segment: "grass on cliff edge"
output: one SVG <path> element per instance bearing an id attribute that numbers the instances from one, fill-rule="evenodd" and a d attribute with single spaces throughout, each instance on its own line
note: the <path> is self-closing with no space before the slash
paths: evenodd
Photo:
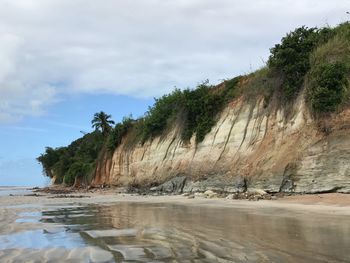
<path id="1" fill-rule="evenodd" d="M 341 110 L 345 105 L 349 103 L 350 53 L 350 23 L 346 22 L 331 30 L 333 33 L 331 38 L 326 42 L 316 48 L 310 56 L 310 62 L 311 68 L 307 75 L 306 98 L 312 112 L 317 116 L 326 113 L 335 112 Z"/>

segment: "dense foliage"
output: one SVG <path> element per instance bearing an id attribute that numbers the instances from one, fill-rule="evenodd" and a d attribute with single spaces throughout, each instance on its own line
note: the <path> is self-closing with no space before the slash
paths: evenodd
<path id="1" fill-rule="evenodd" d="M 63 179 L 64 184 L 69 185 L 73 185 L 76 177 L 85 177 L 90 174 L 93 170 L 93 166 L 94 168 L 93 162 L 87 163 L 82 162 L 84 161 L 76 161 L 71 164 Z"/>
<path id="2" fill-rule="evenodd" d="M 239 79 L 239 77 L 231 80 L 226 81 L 223 89 L 216 89 L 206 81 L 200 84 L 194 89 L 186 89 L 182 91 L 177 89 L 169 94 L 156 99 L 154 105 L 150 107 L 144 118 L 140 131 L 142 134 L 142 142 L 154 137 L 163 133 L 167 127 L 172 124 L 176 117 L 180 117 L 182 124 L 182 132 L 181 136 L 184 141 L 188 141 L 196 133 L 196 143 L 201 142 L 206 134 L 209 132 L 215 123 L 215 118 L 222 109 L 226 103 L 230 101 L 235 95 L 235 89 Z"/>
<path id="3" fill-rule="evenodd" d="M 73 184 L 76 176 L 89 177 L 93 171 L 94 165 L 103 144 L 103 137 L 102 133 L 98 131 L 94 131 L 85 135 L 81 138 L 74 141 L 67 147 L 61 147 L 54 149 L 48 146 L 43 154 L 36 159 L 42 164 L 44 173 L 47 177 L 56 177 L 56 182 L 59 183 L 65 182 L 68 186 Z"/>
<path id="4" fill-rule="evenodd" d="M 330 112 L 335 111 L 337 108 L 344 100 L 348 85 L 348 81 L 346 75 L 348 70 L 344 63 L 338 63 L 332 63 L 323 64 L 319 65 L 312 70 L 310 76 L 311 78 L 310 85 L 308 89 L 307 99 L 310 101 L 312 109 L 315 113 Z"/>
<path id="5" fill-rule="evenodd" d="M 223 105 L 223 96 L 222 96 L 216 92 L 213 92 L 212 87 L 207 85 L 207 82 L 199 85 L 196 90 L 191 90 L 187 89 L 183 91 L 184 103 L 184 109 L 185 121 L 183 126 L 182 137 L 183 140 L 187 141 L 191 138 L 194 133 L 196 134 L 196 141 L 197 143 L 202 141 L 207 133 L 211 130 L 215 123 L 215 118 L 218 112 L 222 109 Z"/>
<path id="6" fill-rule="evenodd" d="M 284 82 L 282 86 L 283 90 L 284 99 L 289 100 L 295 97 L 301 89 L 304 79 L 305 74 L 310 70 L 310 54 L 319 44 L 327 42 L 328 39 L 335 35 L 333 29 L 325 28 L 320 29 L 314 28 L 301 27 L 290 33 L 281 39 L 281 44 L 278 44 L 270 50 L 271 52 L 268 63 L 270 69 L 283 76 Z"/>
<path id="7" fill-rule="evenodd" d="M 109 151 L 112 151 L 119 146 L 121 142 L 123 137 L 125 136 L 132 126 L 134 122 L 134 121 L 131 116 L 129 117 L 124 117 L 121 123 L 117 123 L 114 128 L 113 128 L 109 134 L 107 145 Z"/>
<path id="8" fill-rule="evenodd" d="M 142 142 L 144 142 L 148 139 L 156 136 L 161 134 L 165 129 L 170 119 L 175 116 L 183 104 L 183 94 L 181 90 L 175 89 L 172 93 L 168 94 L 156 99 L 154 105 L 150 107 L 145 115 L 140 132 L 141 132 Z"/>

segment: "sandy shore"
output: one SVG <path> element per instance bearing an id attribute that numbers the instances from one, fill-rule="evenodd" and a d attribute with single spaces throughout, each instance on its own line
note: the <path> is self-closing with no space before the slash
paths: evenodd
<path id="1" fill-rule="evenodd" d="M 131 194 L 117 194 L 115 190 L 111 189 L 106 189 L 93 192 L 75 192 L 67 194 L 62 194 L 36 193 L 37 196 L 27 195 L 0 196 L 0 209 L 22 205 L 27 205 L 34 204 L 38 205 L 53 204 L 57 203 L 62 204 L 72 203 L 91 204 L 105 204 L 117 202 L 131 202 L 154 203 L 171 203 L 184 205 L 225 207 L 253 209 L 274 208 L 279 208 L 287 210 L 298 210 L 308 212 L 326 213 L 344 215 L 350 215 L 350 194 L 335 193 L 308 195 L 296 195 L 286 196 L 273 200 L 247 201 L 249 200 L 234 200 L 222 198 L 214 198 L 210 199 L 202 197 L 191 199 L 185 196 L 179 195 L 155 196 Z"/>
<path id="2" fill-rule="evenodd" d="M 17 224 L 15 220 L 19 217 L 19 213 L 26 212 L 38 211 L 42 209 L 46 206 L 59 205 L 85 205 L 94 204 L 107 205 L 120 202 L 154 203 L 174 204 L 190 206 L 217 207 L 247 209 L 254 212 L 262 213 L 266 210 L 271 209 L 280 209 L 281 213 L 288 214 L 292 216 L 294 212 L 308 214 L 312 213 L 317 214 L 318 213 L 334 216 L 346 216 L 350 215 L 350 195 L 344 194 L 337 194 L 301 195 L 281 197 L 276 200 L 262 200 L 258 201 L 238 200 L 233 200 L 222 198 L 207 199 L 202 197 L 190 199 L 188 197 L 179 195 L 175 196 L 153 196 L 130 194 L 116 194 L 114 189 L 108 189 L 106 190 L 100 190 L 93 192 L 80 192 L 65 194 L 36 193 L 36 196 L 30 195 L 0 196 L 0 234 L 12 233 L 29 229 L 35 229 L 36 225 L 29 222 L 24 224 Z"/>
<path id="3" fill-rule="evenodd" d="M 85 206 L 90 204 L 105 205 L 109 205 L 122 202 L 131 202 L 157 204 L 175 204 L 188 206 L 205 207 L 215 207 L 231 209 L 246 209 L 253 213 L 264 214 L 273 211 L 278 211 L 275 216 L 282 215 L 286 215 L 290 217 L 303 214 L 321 214 L 332 217 L 337 216 L 341 217 L 350 215 L 350 195 L 340 194 L 304 195 L 290 196 L 279 198 L 275 200 L 262 200 L 258 201 L 238 200 L 233 200 L 222 198 L 207 199 L 202 197 L 190 199 L 185 196 L 148 196 L 128 194 L 116 194 L 116 189 L 109 189 L 105 190 L 97 190 L 90 192 L 85 191 L 54 194 L 40 192 L 33 194 L 6 195 L 0 196 L 0 238 L 10 235 L 15 235 L 24 231 L 57 231 L 54 224 L 44 226 L 28 220 L 28 221 L 18 223 L 18 219 L 23 218 L 23 214 L 31 214 L 39 213 L 43 210 L 57 206 Z M 60 247 L 47 249 L 29 249 L 27 248 L 3 249 L 0 241 L 0 258 L 1 262 L 12 262 L 26 260 L 30 254 L 30 260 L 43 262 L 47 261 L 54 262 L 60 262 L 63 260 L 68 260 L 74 262 L 81 262 L 82 256 L 93 262 L 113 262 L 112 256 L 109 252 L 96 247 L 86 247 L 70 249 L 65 249 Z"/>

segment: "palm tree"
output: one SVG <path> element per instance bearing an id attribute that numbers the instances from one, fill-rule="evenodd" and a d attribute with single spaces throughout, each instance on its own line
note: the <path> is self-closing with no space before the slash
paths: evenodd
<path id="1" fill-rule="evenodd" d="M 94 114 L 94 117 L 92 121 L 91 120 L 92 126 L 92 127 L 96 129 L 97 130 L 101 130 L 103 136 L 107 136 L 111 129 L 111 125 L 115 124 L 116 123 L 112 120 L 110 120 L 111 116 L 102 111 Z"/>

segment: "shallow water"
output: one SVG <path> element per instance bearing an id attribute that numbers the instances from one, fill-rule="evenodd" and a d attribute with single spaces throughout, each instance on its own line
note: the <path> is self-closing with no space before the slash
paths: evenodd
<path id="1" fill-rule="evenodd" d="M 0 197 L 3 196 L 7 196 L 11 194 L 12 195 L 23 195 L 31 193 L 31 192 L 32 191 L 25 187 L 6 187 L 0 186 Z"/>
<path id="2" fill-rule="evenodd" d="M 90 247 L 97 247 L 110 253 L 113 258 L 109 261 L 122 262 L 350 262 L 350 255 L 347 251 L 350 247 L 350 221 L 347 217 L 318 215 L 311 216 L 303 213 L 292 215 L 284 210 L 272 209 L 261 211 L 254 211 L 246 209 L 202 207 L 162 204 L 121 203 L 113 205 L 61 206 L 44 207 L 41 212 L 27 212 L 19 213 L 18 224 L 24 223 L 41 224 L 41 228 L 0 236 L 0 249 L 4 251 L 17 248 L 33 250 L 40 249 L 47 249 L 57 247 L 67 249 Z"/>

